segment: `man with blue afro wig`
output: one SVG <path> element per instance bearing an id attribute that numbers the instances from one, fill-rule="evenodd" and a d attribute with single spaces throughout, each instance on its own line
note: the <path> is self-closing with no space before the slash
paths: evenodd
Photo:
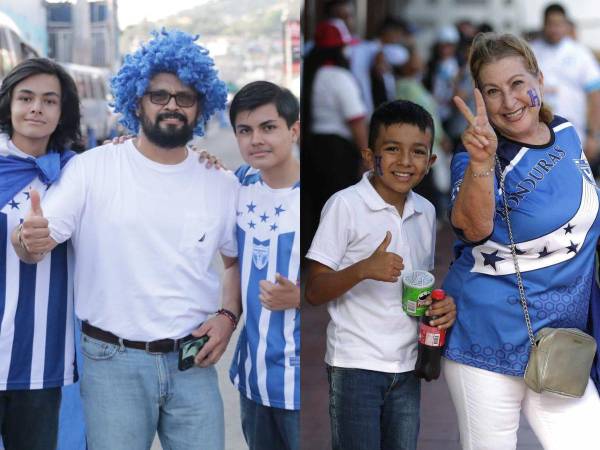
<path id="1" fill-rule="evenodd" d="M 215 112 L 225 108 L 227 94 L 226 85 L 217 76 L 217 72 L 214 67 L 214 62 L 205 48 L 195 43 L 197 37 L 177 30 L 168 31 L 164 29 L 160 32 L 153 32 L 154 39 L 144 45 L 134 53 L 126 56 L 124 64 L 112 80 L 112 89 L 115 100 L 114 105 L 115 112 L 122 114 L 121 123 L 127 128 L 136 134 L 139 130 L 139 118 L 137 112 L 139 99 L 145 94 L 152 77 L 158 73 L 163 72 L 175 74 L 182 82 L 196 91 L 202 103 L 199 119 L 194 129 L 195 134 L 200 136 L 204 135 L 204 126 Z"/>
<path id="2" fill-rule="evenodd" d="M 206 122 L 216 110 L 224 107 L 227 92 L 206 49 L 194 43 L 195 37 L 179 31 L 163 31 L 127 58 L 113 81 L 116 110 L 122 114 L 122 123 L 136 133 L 136 138 L 91 149 L 72 159 L 64 168 L 61 178 L 45 193 L 43 205 L 25 217 L 23 228 L 34 230 L 24 237 L 24 258 L 37 261 L 47 257 L 45 253 L 31 254 L 27 248 L 53 249 L 58 244 L 73 238 L 75 311 L 82 324 L 82 353 L 84 357 L 81 390 L 86 422 L 87 443 L 90 450 L 125 450 L 150 448 L 157 432 L 165 450 L 224 450 L 224 412 L 214 365 L 224 353 L 242 310 L 236 236 L 237 180 L 230 172 L 206 168 L 186 146 L 195 133 L 202 136 Z M 225 267 L 222 278 L 213 260 L 221 255 Z"/>

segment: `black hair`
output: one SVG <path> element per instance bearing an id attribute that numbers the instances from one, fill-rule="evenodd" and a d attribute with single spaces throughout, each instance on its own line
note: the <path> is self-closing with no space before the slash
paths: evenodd
<path id="1" fill-rule="evenodd" d="M 20 63 L 5 77 L 0 88 L 0 130 L 12 136 L 13 130 L 11 119 L 11 101 L 15 86 L 27 78 L 40 74 L 46 74 L 58 77 L 61 88 L 61 113 L 59 123 L 50 137 L 46 150 L 61 152 L 67 148 L 73 143 L 81 140 L 80 119 L 80 103 L 75 82 L 62 66 L 57 63 L 46 58 L 31 58 Z"/>
<path id="2" fill-rule="evenodd" d="M 431 131 L 430 153 L 433 145 L 435 131 L 433 119 L 430 113 L 420 106 L 408 100 L 394 100 L 383 104 L 376 108 L 371 117 L 369 128 L 368 145 L 371 150 L 375 150 L 375 143 L 380 134 L 381 127 L 388 127 L 395 124 L 408 124 L 417 126 L 423 132 Z"/>
<path id="3" fill-rule="evenodd" d="M 239 112 L 244 111 L 251 111 L 266 104 L 274 104 L 280 117 L 284 119 L 289 129 L 299 118 L 299 110 L 300 108 L 298 100 L 291 91 L 268 81 L 255 81 L 246 85 L 234 96 L 230 106 L 229 114 L 231 123 L 235 132 L 235 121 Z"/>
<path id="4" fill-rule="evenodd" d="M 561 4 L 557 3 L 552 3 L 547 6 L 544 10 L 544 22 L 546 22 L 549 15 L 554 13 L 558 13 L 562 15 L 566 18 L 567 14 L 565 9 Z"/>
<path id="5" fill-rule="evenodd" d="M 353 1 L 351 0 L 328 0 L 324 5 L 324 16 L 327 18 L 332 18 L 333 16 L 333 11 L 339 6 L 347 5 L 348 4 L 352 4 L 353 6 Z"/>

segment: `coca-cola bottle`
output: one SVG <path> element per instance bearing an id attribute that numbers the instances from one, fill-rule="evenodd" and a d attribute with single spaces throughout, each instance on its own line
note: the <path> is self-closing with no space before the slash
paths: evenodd
<path id="1" fill-rule="evenodd" d="M 422 315 L 419 324 L 418 357 L 415 368 L 415 375 L 420 378 L 430 381 L 438 378 L 440 374 L 440 365 L 443 346 L 445 342 L 445 331 L 430 325 L 431 321 L 437 318 L 437 316 L 430 316 Z M 439 301 L 445 299 L 445 292 L 441 289 L 436 289 L 432 291 L 431 296 L 433 302 Z"/>

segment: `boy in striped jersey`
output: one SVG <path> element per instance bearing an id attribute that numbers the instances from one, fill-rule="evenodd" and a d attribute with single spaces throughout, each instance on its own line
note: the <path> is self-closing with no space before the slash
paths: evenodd
<path id="1" fill-rule="evenodd" d="M 29 208 L 30 189 L 37 189 L 43 196 L 50 185 L 58 179 L 62 168 L 74 154 L 65 149 L 69 143 L 79 139 L 79 101 L 75 84 L 71 78 L 58 64 L 43 58 L 32 58 L 18 65 L 4 79 L 0 93 L 0 131 L 5 134 L 0 135 L 0 430 L 6 449 L 48 450 L 56 448 L 62 387 L 78 381 L 75 359 L 72 301 L 72 278 L 69 271 L 67 243 L 57 246 L 45 260 L 37 264 L 21 263 L 10 242 L 9 233 L 22 222 Z M 79 436 L 83 440 L 83 428 Z"/>
<path id="2" fill-rule="evenodd" d="M 295 450 L 299 448 L 300 366 L 300 333 L 299 244 L 300 166 L 293 154 L 293 147 L 299 136 L 299 103 L 290 91 L 267 81 L 257 81 L 244 86 L 231 101 L 230 118 L 242 157 L 248 164 L 239 168 L 236 173 L 241 184 L 237 212 L 237 236 L 241 275 L 242 300 L 244 322 L 230 371 L 231 380 L 240 392 L 242 426 L 245 438 L 251 450 Z"/>

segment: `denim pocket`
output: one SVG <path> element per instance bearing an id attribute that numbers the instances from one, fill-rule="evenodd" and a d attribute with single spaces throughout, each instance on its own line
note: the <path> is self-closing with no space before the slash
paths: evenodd
<path id="1" fill-rule="evenodd" d="M 81 349 L 83 354 L 87 357 L 94 360 L 107 360 L 111 358 L 115 355 L 119 348 L 119 346 L 112 344 L 107 343 L 96 339 L 91 338 L 83 334 L 82 337 L 82 342 Z"/>

